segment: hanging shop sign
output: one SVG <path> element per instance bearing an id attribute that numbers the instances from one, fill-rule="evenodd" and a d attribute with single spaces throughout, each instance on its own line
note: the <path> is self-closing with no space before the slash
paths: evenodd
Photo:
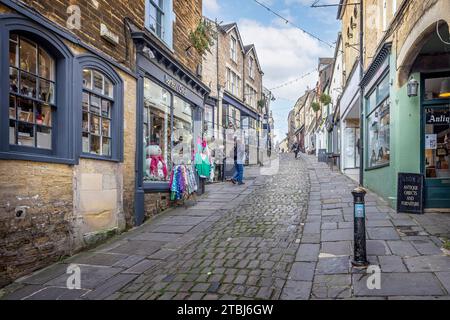
<path id="1" fill-rule="evenodd" d="M 398 173 L 397 208 L 397 212 L 408 213 L 423 214 L 423 193 L 424 177 L 422 174 L 404 173 Z"/>
<path id="2" fill-rule="evenodd" d="M 180 84 L 172 78 L 166 74 L 164 76 L 164 82 L 171 88 L 178 93 L 184 96 L 186 96 L 187 92 L 187 88 Z"/>
<path id="3" fill-rule="evenodd" d="M 450 111 L 443 111 L 435 112 L 437 111 L 433 112 L 427 112 L 426 115 L 426 124 L 443 125 L 450 124 Z"/>

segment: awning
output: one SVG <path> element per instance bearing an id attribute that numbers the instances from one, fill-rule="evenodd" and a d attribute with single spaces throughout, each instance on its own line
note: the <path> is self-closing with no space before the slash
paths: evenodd
<path id="1" fill-rule="evenodd" d="M 224 93 L 223 97 L 223 101 L 224 101 L 228 104 L 232 105 L 241 111 L 242 114 L 249 116 L 257 120 L 259 119 L 259 115 L 254 111 L 250 109 L 241 102 L 235 98 L 230 95 L 226 93 Z"/>

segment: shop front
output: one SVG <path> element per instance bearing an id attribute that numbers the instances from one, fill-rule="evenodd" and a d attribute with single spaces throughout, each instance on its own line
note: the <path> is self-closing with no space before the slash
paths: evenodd
<path id="1" fill-rule="evenodd" d="M 426 210 L 448 210 L 450 205 L 450 55 L 439 37 L 449 37 L 448 26 L 445 22 L 438 25 L 439 36 L 436 30 L 436 21 L 420 33 L 414 34 L 416 39 L 406 55 L 400 50 L 399 56 L 394 57 L 388 43 L 383 46 L 363 79 L 364 91 L 364 103 L 365 159 L 364 184 L 387 200 L 392 207 L 397 207 L 397 180 L 400 173 L 419 174 L 423 176 L 423 194 L 422 207 Z M 402 66 L 398 72 L 397 64 Z"/>
<path id="2" fill-rule="evenodd" d="M 354 180 L 359 182 L 360 152 L 359 144 L 360 138 L 360 115 L 359 110 L 360 106 L 359 91 L 360 69 L 358 63 L 355 63 L 340 101 L 339 115 L 340 121 L 340 133 L 341 157 L 340 166 L 343 173 Z"/>
<path id="3" fill-rule="evenodd" d="M 204 124 L 204 100 L 209 90 L 188 71 L 183 68 L 165 49 L 160 47 L 151 37 L 144 33 L 133 33 L 138 51 L 137 59 L 138 73 L 137 133 L 136 162 L 137 167 L 135 215 L 136 225 L 141 224 L 149 210 L 147 205 L 154 207 L 154 202 L 158 202 L 163 210 L 170 200 L 174 200 L 185 197 L 173 187 L 181 176 L 185 177 L 186 187 L 182 189 L 190 193 L 195 189 L 201 194 L 204 189 L 204 179 L 198 179 L 203 174 L 196 169 L 197 160 L 194 164 L 194 156 L 204 148 L 203 136 Z M 158 197 L 151 195 L 158 194 Z"/>
<path id="4" fill-rule="evenodd" d="M 422 75 L 422 86 L 424 90 L 422 97 L 422 113 L 421 117 L 422 127 L 421 165 L 425 178 L 425 208 L 450 208 L 450 112 L 450 71 L 442 73 Z"/>

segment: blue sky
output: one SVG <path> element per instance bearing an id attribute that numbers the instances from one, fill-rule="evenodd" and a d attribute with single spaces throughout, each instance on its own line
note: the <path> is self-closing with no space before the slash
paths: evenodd
<path id="1" fill-rule="evenodd" d="M 225 23 L 237 22 L 244 44 L 255 44 L 258 55 L 264 74 L 264 86 L 270 89 L 297 78 L 317 68 L 318 57 L 333 57 L 334 49 L 322 43 L 282 20 L 252 0 L 203 0 L 203 14 L 209 18 Z M 258 0 L 308 32 L 331 44 L 335 43 L 341 22 L 336 19 L 337 7 L 315 8 L 310 7 L 314 0 Z M 317 80 L 317 72 L 289 85 L 272 91 L 277 99 L 271 106 L 274 115 L 276 140 L 280 140 L 284 138 L 287 131 L 287 116 L 298 98 L 302 95 L 308 87 L 313 88 Z M 318 4 L 337 4 L 340 0 L 320 0 Z"/>

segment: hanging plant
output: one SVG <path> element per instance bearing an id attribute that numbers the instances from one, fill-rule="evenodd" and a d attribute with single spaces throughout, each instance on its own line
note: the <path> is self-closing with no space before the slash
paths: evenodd
<path id="1" fill-rule="evenodd" d="M 329 105 L 331 102 L 331 98 L 327 93 L 326 95 L 325 93 L 320 96 L 320 101 L 325 105 Z"/>
<path id="2" fill-rule="evenodd" d="M 263 109 L 265 105 L 265 99 L 261 99 L 259 100 L 258 100 L 257 104 L 259 109 Z"/>
<path id="3" fill-rule="evenodd" d="M 320 110 L 320 104 L 317 102 L 312 102 L 311 104 L 311 108 L 316 112 Z"/>
<path id="4" fill-rule="evenodd" d="M 191 46 L 186 50 L 189 50 L 192 46 L 200 55 L 204 55 L 207 52 L 211 53 L 210 48 L 214 43 L 217 36 L 217 34 L 214 27 L 214 23 L 205 19 L 202 19 L 197 26 L 189 35 L 189 39 Z"/>

